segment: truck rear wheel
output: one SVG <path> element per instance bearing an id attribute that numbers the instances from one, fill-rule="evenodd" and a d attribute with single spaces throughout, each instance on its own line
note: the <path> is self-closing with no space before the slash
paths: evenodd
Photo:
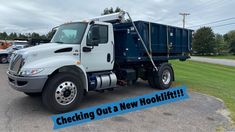
<path id="1" fill-rule="evenodd" d="M 151 87 L 161 89 L 167 89 L 171 86 L 173 79 L 174 74 L 172 69 L 171 65 L 167 63 L 164 63 L 160 65 L 158 69 L 158 72 L 154 71 L 149 71 L 148 77 L 148 81 Z"/>
<path id="2" fill-rule="evenodd" d="M 80 102 L 82 100 L 83 94 L 83 87 L 81 82 L 79 78 L 79 76 L 76 76 L 72 74 L 66 73 L 59 73 L 55 75 L 49 80 L 44 89 L 42 95 L 43 104 L 50 110 L 56 113 L 66 112 L 72 110 L 77 107 L 77 106 Z"/>

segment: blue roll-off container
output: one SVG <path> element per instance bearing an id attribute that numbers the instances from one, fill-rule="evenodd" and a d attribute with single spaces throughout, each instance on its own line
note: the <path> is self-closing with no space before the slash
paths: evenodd
<path id="1" fill-rule="evenodd" d="M 152 55 L 154 61 L 166 61 L 172 59 L 186 60 L 186 59 L 190 58 L 189 55 L 192 45 L 192 34 L 193 30 L 176 27 L 155 23 L 152 23 L 144 21 L 134 21 L 135 24 L 148 50 Z M 149 58 L 138 36 L 138 35 L 133 26 L 132 23 L 121 23 L 113 25 L 114 29 L 115 49 L 115 58 L 117 62 L 134 62 L 149 61 Z"/>

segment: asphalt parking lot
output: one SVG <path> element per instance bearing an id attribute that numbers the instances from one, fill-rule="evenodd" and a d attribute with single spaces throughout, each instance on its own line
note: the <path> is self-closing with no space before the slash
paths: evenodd
<path id="1" fill-rule="evenodd" d="M 174 131 L 194 131 L 213 132 L 217 130 L 221 130 L 232 131 L 230 125 L 229 119 L 221 113 L 226 113 L 224 105 L 221 101 L 212 97 L 192 92 L 189 92 L 189 98 L 187 100 L 169 104 L 129 113 L 101 120 L 57 130 L 63 132 L 67 131 L 74 132 L 82 131 L 99 132 L 109 132 L 116 131 L 120 132 L 125 131 L 143 132 L 148 131 L 152 132 L 161 131 L 165 132 Z M 44 132 L 53 130 L 53 125 L 52 120 L 48 117 L 52 114 L 43 107 L 40 97 L 32 98 L 25 95 L 10 88 L 7 81 L 6 70 L 8 66 L 5 64 L 0 64 L 0 109 L 0 131 L 9 132 L 16 132 L 14 131 L 26 132 L 39 131 Z M 80 108 L 84 108 L 104 103 L 112 102 L 121 99 L 141 95 L 155 91 L 155 89 L 149 88 L 145 82 L 139 81 L 136 85 L 125 87 L 121 87 L 114 90 L 103 93 L 99 93 L 93 92 L 88 94 L 84 99 L 80 107 Z"/>

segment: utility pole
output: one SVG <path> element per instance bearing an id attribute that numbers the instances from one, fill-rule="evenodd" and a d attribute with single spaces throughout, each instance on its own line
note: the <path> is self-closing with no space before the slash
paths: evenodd
<path id="1" fill-rule="evenodd" d="M 183 28 L 185 28 L 185 20 L 186 16 L 191 15 L 188 13 L 180 13 L 178 14 L 183 16 Z"/>

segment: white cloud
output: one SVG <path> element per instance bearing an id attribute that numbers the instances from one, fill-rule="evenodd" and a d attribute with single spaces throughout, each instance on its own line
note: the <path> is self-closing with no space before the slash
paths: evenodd
<path id="1" fill-rule="evenodd" d="M 4 1 L 2 0 L 0 7 L 0 31 L 15 32 L 34 32 L 46 33 L 53 27 L 67 21 L 82 19 L 97 16 L 101 14 L 104 8 L 109 7 L 116 7 L 118 6 L 127 11 L 131 14 L 134 20 L 144 20 L 177 26 L 182 26 L 182 16 L 179 16 L 179 12 L 189 12 L 191 15 L 187 17 L 186 22 L 186 26 L 191 26 L 195 25 L 202 24 L 226 18 L 233 17 L 233 14 L 235 1 L 213 0 L 190 0 L 186 1 L 174 0 L 154 0 L 150 1 L 134 0 L 130 1 L 122 0 L 104 0 L 100 1 L 96 0 L 82 0 L 84 1 L 70 0 L 65 1 L 63 0 L 13 0 Z M 230 30 L 235 29 L 235 24 L 230 26 L 222 27 L 213 29 L 217 32 L 224 33 Z M 235 20 L 231 20 L 230 22 L 235 22 Z M 221 24 L 228 23 L 229 22 L 225 22 Z"/>

